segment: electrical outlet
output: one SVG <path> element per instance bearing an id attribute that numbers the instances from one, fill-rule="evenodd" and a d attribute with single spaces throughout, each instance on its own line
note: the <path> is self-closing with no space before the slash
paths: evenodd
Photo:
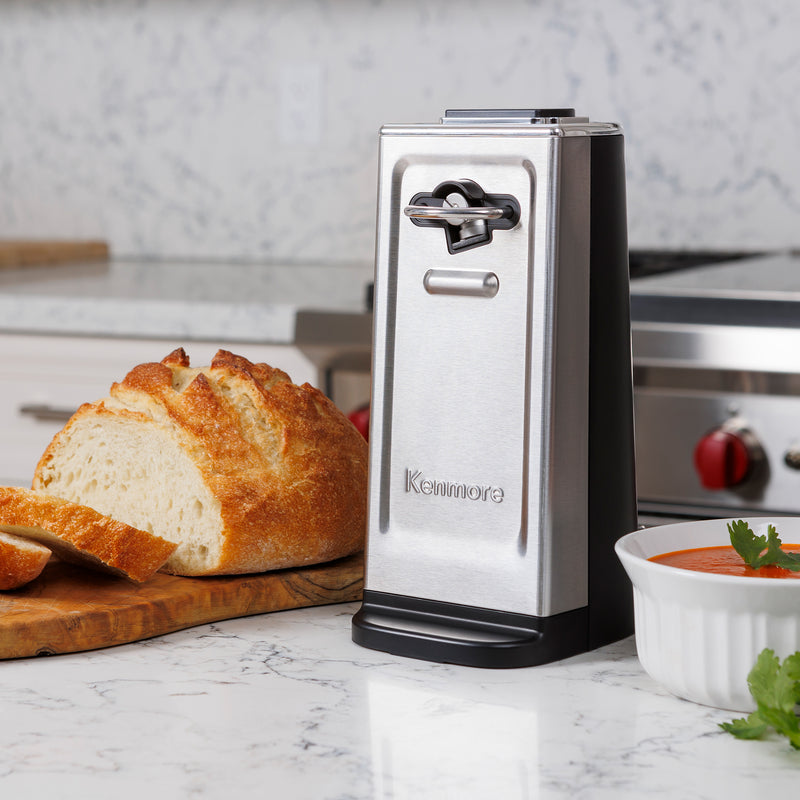
<path id="1" fill-rule="evenodd" d="M 281 66 L 279 78 L 279 114 L 280 136 L 282 144 L 315 146 L 320 143 L 323 127 L 323 118 L 325 105 L 323 99 L 323 70 L 320 62 L 296 62 Z"/>

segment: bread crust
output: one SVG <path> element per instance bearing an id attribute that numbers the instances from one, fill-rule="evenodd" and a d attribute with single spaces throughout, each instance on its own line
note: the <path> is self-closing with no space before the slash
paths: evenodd
<path id="1" fill-rule="evenodd" d="M 144 426 L 154 426 L 174 440 L 193 463 L 221 509 L 220 554 L 217 563 L 199 571 L 190 571 L 172 558 L 163 569 L 178 574 L 240 574 L 319 563 L 349 555 L 363 548 L 366 526 L 367 443 L 357 430 L 324 394 L 308 384 L 296 386 L 283 371 L 220 349 L 208 367 L 192 368 L 184 350 L 179 348 L 159 362 L 135 366 L 121 382 L 112 385 L 109 398 L 82 406 L 44 453 L 35 472 L 34 488 L 47 488 L 48 475 L 54 468 L 77 420 L 121 416 Z"/>
<path id="2" fill-rule="evenodd" d="M 62 558 L 86 566 L 94 566 L 108 570 L 137 582 L 143 582 L 153 575 L 178 546 L 174 543 L 101 514 L 89 507 L 70 502 L 59 497 L 17 487 L 0 487 L 0 530 L 43 544 Z"/>
<path id="3" fill-rule="evenodd" d="M 51 557 L 50 549 L 42 545 L 5 532 L 0 532 L 0 590 L 11 590 L 21 587 L 38 577 Z"/>

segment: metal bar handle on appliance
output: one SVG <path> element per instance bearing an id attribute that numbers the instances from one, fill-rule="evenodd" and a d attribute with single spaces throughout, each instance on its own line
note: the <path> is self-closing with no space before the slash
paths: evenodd
<path id="1" fill-rule="evenodd" d="M 424 219 L 442 220 L 456 224 L 468 220 L 491 220 L 503 218 L 509 214 L 509 209 L 494 207 L 448 207 L 409 205 L 404 208 L 404 214 L 409 217 Z"/>

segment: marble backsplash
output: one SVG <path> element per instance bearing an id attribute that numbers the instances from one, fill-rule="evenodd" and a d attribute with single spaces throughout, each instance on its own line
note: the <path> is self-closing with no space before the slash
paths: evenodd
<path id="1" fill-rule="evenodd" d="M 0 237 L 106 237 L 116 255 L 284 261 L 371 262 L 374 244 L 378 128 L 384 122 L 435 122 L 446 107 L 569 105 L 594 119 L 619 121 L 626 131 L 630 243 L 637 247 L 800 247 L 800 36 L 800 5 L 793 0 L 562 0 L 462 0 L 458 3 L 413 0 L 0 0 Z"/>

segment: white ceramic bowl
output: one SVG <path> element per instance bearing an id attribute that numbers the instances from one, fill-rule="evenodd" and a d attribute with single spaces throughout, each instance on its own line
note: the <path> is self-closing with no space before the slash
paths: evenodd
<path id="1" fill-rule="evenodd" d="M 649 675 L 675 695 L 702 704 L 735 711 L 752 711 L 755 707 L 747 685 L 747 676 L 762 648 L 771 647 L 781 659 L 800 649 L 800 580 L 729 576 L 686 570 L 648 561 L 649 557 L 677 550 L 730 544 L 727 518 L 659 526 L 630 533 L 616 542 L 616 551 L 633 584 L 636 644 L 640 662 Z M 800 517 L 747 518 L 755 534 L 766 534 L 766 526 L 772 522 L 784 544 L 800 544 Z"/>

